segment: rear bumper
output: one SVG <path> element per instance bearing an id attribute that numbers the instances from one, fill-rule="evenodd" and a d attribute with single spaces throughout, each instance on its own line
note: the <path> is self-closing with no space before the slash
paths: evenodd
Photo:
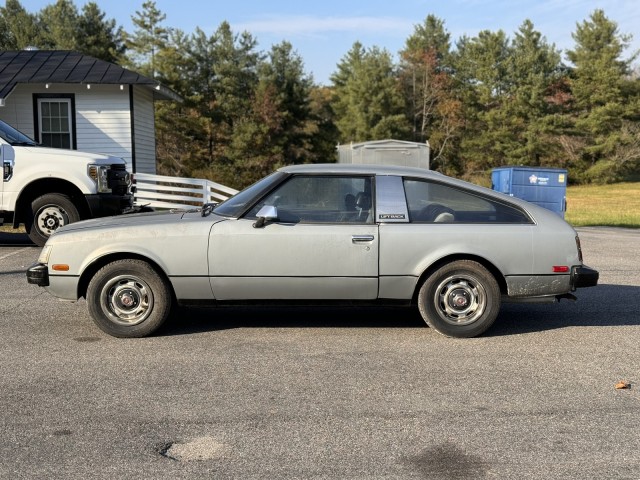
<path id="1" fill-rule="evenodd" d="M 37 285 L 43 287 L 49 286 L 48 266 L 45 264 L 38 263 L 33 265 L 28 269 L 26 274 L 28 283 Z"/>
<path id="2" fill-rule="evenodd" d="M 585 266 L 574 266 L 571 271 L 571 283 L 572 291 L 574 291 L 578 288 L 583 288 L 596 286 L 598 282 L 599 278 L 599 272 L 589 267 Z"/>

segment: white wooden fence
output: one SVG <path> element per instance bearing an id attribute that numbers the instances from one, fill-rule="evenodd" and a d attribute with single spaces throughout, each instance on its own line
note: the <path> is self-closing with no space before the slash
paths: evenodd
<path id="1" fill-rule="evenodd" d="M 196 206 L 201 206 L 206 203 L 218 203 L 239 192 L 235 189 L 204 179 L 196 179 L 139 173 L 134 174 L 136 190 L 134 200 L 136 205 L 143 205 L 155 208 L 192 208 Z"/>

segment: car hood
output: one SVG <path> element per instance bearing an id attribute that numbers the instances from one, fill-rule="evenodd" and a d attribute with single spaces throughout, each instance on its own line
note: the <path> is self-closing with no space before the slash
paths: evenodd
<path id="1" fill-rule="evenodd" d="M 170 226 L 170 224 L 186 221 L 206 220 L 209 225 L 225 219 L 213 214 L 203 218 L 199 210 L 169 210 L 171 211 L 129 214 L 86 220 L 73 223 L 62 227 L 56 231 L 55 235 L 77 231 L 117 228 L 121 228 L 147 226 Z"/>
<path id="2" fill-rule="evenodd" d="M 69 159 L 74 159 L 88 161 L 99 164 L 109 164 L 120 163 L 125 164 L 125 161 L 121 158 L 103 154 L 86 152 L 74 150 L 60 149 L 37 146 L 15 146 L 14 149 L 17 160 L 23 157 L 26 159 L 30 158 L 47 156 L 63 157 Z"/>

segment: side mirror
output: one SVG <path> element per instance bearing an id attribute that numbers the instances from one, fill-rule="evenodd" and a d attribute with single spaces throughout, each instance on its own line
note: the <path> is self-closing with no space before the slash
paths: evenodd
<path id="1" fill-rule="evenodd" d="M 270 205 L 265 205 L 261 207 L 257 214 L 258 219 L 253 225 L 254 228 L 260 228 L 264 227 L 265 223 L 268 221 L 273 221 L 278 219 L 277 207 Z"/>
<path id="2" fill-rule="evenodd" d="M 2 163 L 3 171 L 3 181 L 9 181 L 13 175 L 13 171 L 15 159 L 15 152 L 12 146 L 5 144 L 0 144 L 0 162 Z"/>

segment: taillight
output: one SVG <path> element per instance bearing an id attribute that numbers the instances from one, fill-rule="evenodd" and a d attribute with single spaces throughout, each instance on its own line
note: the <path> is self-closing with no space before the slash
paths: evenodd
<path id="1" fill-rule="evenodd" d="M 578 253 L 578 258 L 581 263 L 583 262 L 583 258 L 582 253 L 580 240 L 578 235 L 575 236 L 576 245 Z"/>

